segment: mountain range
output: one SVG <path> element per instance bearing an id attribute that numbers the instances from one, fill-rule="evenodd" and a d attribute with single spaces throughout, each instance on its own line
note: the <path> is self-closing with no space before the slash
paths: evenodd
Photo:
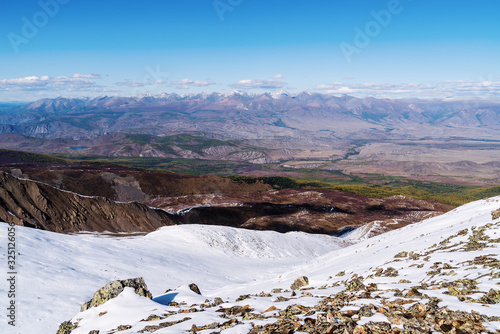
<path id="1" fill-rule="evenodd" d="M 329 95 L 304 92 L 298 94 L 278 93 L 250 94 L 236 91 L 228 94 L 213 93 L 209 94 L 181 95 L 175 94 L 146 95 L 137 97 L 123 97 L 105 96 L 94 98 L 66 98 L 44 99 L 0 111 L 0 133 L 14 132 L 41 138 L 65 138 L 82 139 L 117 132 L 143 133 L 163 135 L 179 132 L 203 132 L 225 138 L 255 139 L 273 136 L 294 136 L 300 131 L 302 136 L 344 138 L 354 135 L 358 138 L 369 138 L 375 136 L 406 138 L 420 138 L 429 135 L 428 130 L 445 127 L 457 136 L 461 133 L 452 129 L 470 129 L 481 128 L 483 131 L 472 131 L 477 138 L 484 138 L 500 129 L 499 101 L 415 100 L 398 100 Z M 424 133 L 416 131 L 415 126 L 430 127 Z M 321 131 L 327 133 L 311 135 L 310 131 Z"/>

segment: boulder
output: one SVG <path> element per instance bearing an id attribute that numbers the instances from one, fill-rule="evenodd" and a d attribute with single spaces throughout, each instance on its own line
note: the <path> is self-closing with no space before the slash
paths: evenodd
<path id="1" fill-rule="evenodd" d="M 194 283 L 190 283 L 192 284 L 189 284 L 189 289 L 199 295 L 201 295 L 201 293 L 198 286 Z"/>
<path id="2" fill-rule="evenodd" d="M 492 221 L 493 220 L 500 218 L 500 209 L 496 209 L 498 210 L 495 210 L 491 212 L 492 217 Z"/>
<path id="3" fill-rule="evenodd" d="M 302 276 L 298 278 L 292 283 L 292 284 L 290 288 L 293 290 L 297 290 L 304 286 L 308 285 L 309 283 L 308 279 L 306 276 Z"/>
<path id="4" fill-rule="evenodd" d="M 152 294 L 148 289 L 142 277 L 124 280 L 119 280 L 113 281 L 107 284 L 95 292 L 91 300 L 81 305 L 81 312 L 82 312 L 92 307 L 100 305 L 111 299 L 116 297 L 123 291 L 125 287 L 129 287 L 134 288 L 136 294 L 152 299 Z"/>
<path id="5" fill-rule="evenodd" d="M 69 334 L 73 331 L 72 330 L 76 328 L 76 326 L 70 321 L 66 321 L 62 323 L 61 323 L 58 330 L 56 334 Z"/>

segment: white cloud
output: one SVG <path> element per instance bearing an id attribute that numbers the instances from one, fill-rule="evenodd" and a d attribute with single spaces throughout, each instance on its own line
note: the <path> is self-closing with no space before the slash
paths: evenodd
<path id="1" fill-rule="evenodd" d="M 332 94 L 350 94 L 356 96 L 391 97 L 394 98 L 417 97 L 422 98 L 438 98 L 458 96 L 460 97 L 481 98 L 496 97 L 500 96 L 500 83 L 482 79 L 477 81 L 471 80 L 460 80 L 446 81 L 429 84 L 411 82 L 407 83 L 352 83 L 336 82 L 329 84 L 316 85 L 313 89 Z"/>
<path id="2" fill-rule="evenodd" d="M 75 74 L 70 77 L 74 78 L 91 79 L 97 79 L 101 78 L 101 75 L 96 73 L 92 73 L 90 74 Z"/>
<path id="3" fill-rule="evenodd" d="M 173 82 L 173 83 L 177 88 L 182 89 L 188 89 L 191 87 L 204 87 L 212 85 L 216 85 L 214 84 L 216 83 L 208 79 L 203 81 L 196 81 L 186 78 L 179 81 Z"/>
<path id="4" fill-rule="evenodd" d="M 284 75 L 282 74 L 278 74 L 271 76 L 271 78 L 276 79 L 280 79 L 284 77 Z"/>
<path id="5" fill-rule="evenodd" d="M 285 87 L 287 84 L 286 82 L 278 81 L 277 80 L 261 79 L 250 80 L 246 79 L 248 80 L 240 80 L 239 82 L 229 85 L 230 87 L 240 89 L 276 89 Z"/>
<path id="6" fill-rule="evenodd" d="M 32 76 L 20 78 L 8 79 L 0 79 L 0 89 L 7 91 L 86 91 L 101 87 L 97 85 L 93 79 L 98 79 L 102 76 L 96 73 L 91 74 L 75 74 L 69 77 L 65 76 L 54 77 L 44 76 Z"/>
<path id="7" fill-rule="evenodd" d="M 141 87 L 153 85 L 166 85 L 169 83 L 168 82 L 160 80 L 152 81 L 132 81 L 127 80 L 123 81 L 114 83 L 118 86 L 125 86 L 133 88 L 137 87 Z"/>

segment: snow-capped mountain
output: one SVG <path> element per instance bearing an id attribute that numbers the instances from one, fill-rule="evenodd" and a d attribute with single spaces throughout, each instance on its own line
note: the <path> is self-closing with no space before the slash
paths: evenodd
<path id="1" fill-rule="evenodd" d="M 145 236 L 135 237 L 109 238 L 96 235 L 61 235 L 17 226 L 19 275 L 19 321 L 16 333 L 54 333 L 59 323 L 71 319 L 71 324 L 78 326 L 70 333 L 115 333 L 134 333 L 145 332 L 172 333 L 193 332 L 202 333 L 295 332 L 346 331 L 361 333 L 400 332 L 417 328 L 430 332 L 493 333 L 500 331 L 500 266 L 500 218 L 492 219 L 492 212 L 500 207 L 500 196 L 467 204 L 443 215 L 368 239 L 362 239 L 365 231 L 356 230 L 345 239 L 298 233 L 257 232 L 221 227 L 191 225 L 166 227 Z M 128 287 L 117 297 L 103 304 L 78 313 L 81 304 L 90 299 L 94 291 L 111 281 L 143 276 L 153 296 L 153 300 L 137 295 Z M 303 287 L 297 286 L 291 291 L 291 284 L 301 275 L 308 278 Z M 194 282 L 200 287 L 201 295 L 195 293 L 186 286 Z M 3 333 L 11 329 L 3 322 L 0 326 Z M 4 237 L 1 245 L 4 255 L 6 242 Z"/>

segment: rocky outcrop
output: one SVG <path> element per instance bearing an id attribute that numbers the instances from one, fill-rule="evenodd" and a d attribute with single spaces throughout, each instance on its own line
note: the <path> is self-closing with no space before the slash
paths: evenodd
<path id="1" fill-rule="evenodd" d="M 107 284 L 95 292 L 91 300 L 81 305 L 81 312 L 93 307 L 103 304 L 109 300 L 116 297 L 123 291 L 125 287 L 129 287 L 134 288 L 136 294 L 152 299 L 152 295 L 142 277 L 130 279 L 113 281 Z"/>
<path id="2" fill-rule="evenodd" d="M 117 297 L 123 291 L 126 286 L 134 289 L 136 294 L 148 298 L 152 299 L 152 295 L 142 277 L 129 279 L 112 281 L 95 292 L 91 300 L 81 305 L 81 312 L 88 310 L 89 308 L 98 306 L 103 304 L 109 300 Z M 78 321 L 74 323 L 71 320 L 61 323 L 56 334 L 71 334 L 74 329 L 78 327 Z M 119 331 L 128 329 L 132 326 L 121 325 L 118 329 Z M 93 330 L 88 333 L 91 334 L 99 334 L 99 330 Z"/>
<path id="3" fill-rule="evenodd" d="M 0 221 L 57 232 L 102 231 L 115 232 L 151 232 L 162 226 L 175 224 L 175 218 L 163 210 L 153 209 L 143 204 L 135 202 L 124 203 L 111 201 L 107 198 L 84 196 L 61 190 L 43 183 L 18 178 L 0 171 Z"/>

